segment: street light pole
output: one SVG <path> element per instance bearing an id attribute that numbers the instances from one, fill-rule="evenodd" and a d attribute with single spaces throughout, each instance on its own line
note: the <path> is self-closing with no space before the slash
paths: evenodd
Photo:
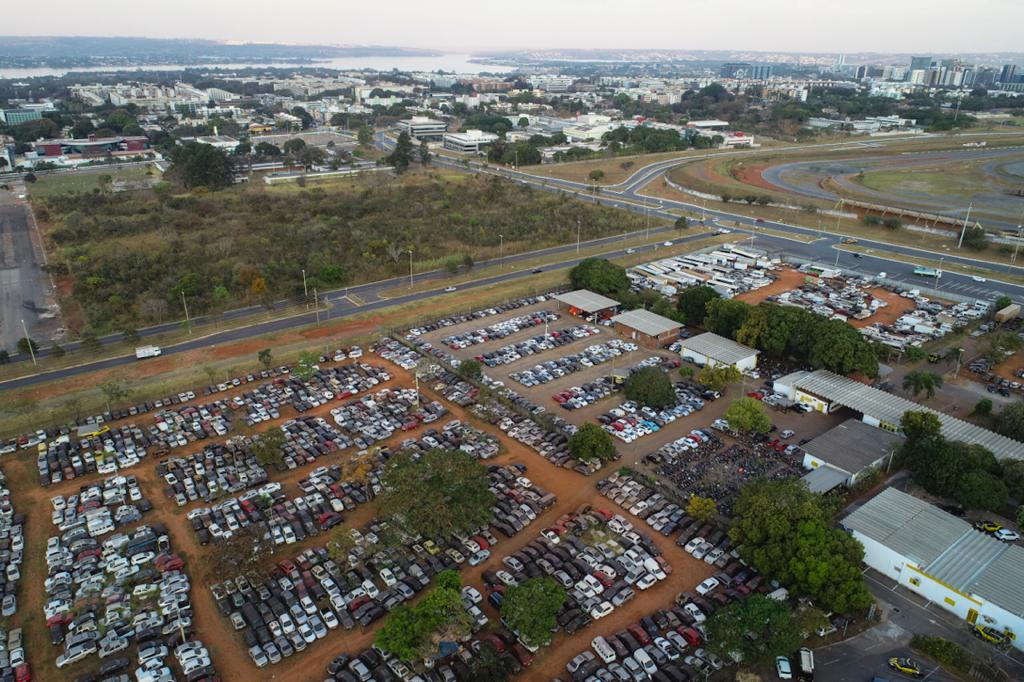
<path id="1" fill-rule="evenodd" d="M 191 324 L 185 296 L 183 289 L 181 293 L 184 311 L 185 312 L 188 334 L 191 335 Z"/>
<path id="2" fill-rule="evenodd" d="M 37 361 L 34 352 L 33 343 L 27 331 L 27 327 L 25 323 L 24 319 L 21 319 L 21 323 L 26 341 L 33 364 L 33 365 L 37 365 Z"/>
<path id="3" fill-rule="evenodd" d="M 304 299 L 308 299 L 308 293 L 306 276 L 305 269 L 302 269 L 302 274 L 304 293 Z"/>
<path id="4" fill-rule="evenodd" d="M 1016 240 L 1014 251 L 1011 260 L 1011 264 L 1015 263 L 1019 248 L 1021 238 L 1024 233 L 1024 208 L 1022 208 L 1021 215 L 1019 219 L 1018 225 L 1017 242 Z"/>
<path id="5" fill-rule="evenodd" d="M 319 300 L 317 290 L 318 289 L 314 288 L 314 298 L 316 318 L 316 323 L 319 328 L 320 323 L 319 304 Z"/>
<path id="6" fill-rule="evenodd" d="M 940 257 L 939 266 L 936 277 L 936 288 L 939 289 L 941 288 L 942 267 L 944 259 L 944 256 Z"/>
<path id="7" fill-rule="evenodd" d="M 581 220 L 577 218 L 577 239 L 576 252 L 578 256 L 580 250 L 580 246 L 581 224 Z"/>
<path id="8" fill-rule="evenodd" d="M 410 270 L 409 279 L 409 287 L 412 288 L 413 286 L 413 253 L 412 249 L 408 249 L 409 257 Z"/>
<path id="9" fill-rule="evenodd" d="M 503 235 L 499 233 L 499 269 L 503 269 Z"/>
<path id="10" fill-rule="evenodd" d="M 965 236 L 966 230 L 968 226 L 969 219 L 973 206 L 973 202 L 970 202 L 968 210 L 964 222 L 963 227 L 959 239 L 957 248 L 960 249 Z"/>

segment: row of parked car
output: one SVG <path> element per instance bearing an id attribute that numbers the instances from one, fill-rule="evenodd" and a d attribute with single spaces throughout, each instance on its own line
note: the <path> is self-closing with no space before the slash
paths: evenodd
<path id="1" fill-rule="evenodd" d="M 627 370 L 616 374 L 599 377 L 578 387 L 572 387 L 552 395 L 552 399 L 564 409 L 572 411 L 585 408 L 610 396 L 618 390 L 630 374 L 643 368 L 652 366 L 657 367 L 665 365 L 665 359 L 660 356 L 652 356 L 641 361 Z"/>
<path id="2" fill-rule="evenodd" d="M 21 628 L 14 628 L 9 631 L 0 626 L 0 674 L 4 680 L 11 680 L 15 682 L 29 682 L 33 679 L 30 665 L 26 658 L 23 643 L 23 633 Z"/>
<path id="3" fill-rule="evenodd" d="M 328 366 L 333 357 L 322 356 L 319 364 L 314 366 L 313 374 L 306 380 L 293 374 L 280 376 L 271 382 L 262 383 L 254 390 L 244 392 L 230 400 L 233 406 L 247 415 L 247 421 L 250 425 L 278 417 L 283 406 L 289 406 L 300 414 L 335 400 L 345 400 L 391 379 L 390 373 L 383 367 L 360 362 Z M 348 356 L 341 354 L 342 360 Z"/>
<path id="4" fill-rule="evenodd" d="M 495 350 L 479 354 L 473 358 L 490 368 L 512 363 L 529 356 L 542 353 L 600 333 L 598 328 L 591 325 L 575 325 L 558 330 L 552 330 L 521 341 L 507 345 Z"/>
<path id="5" fill-rule="evenodd" d="M 37 463 L 40 485 L 47 486 L 102 470 L 106 474 L 136 465 L 149 453 L 165 452 L 167 448 L 154 425 L 147 431 L 134 424 L 126 424 L 116 428 L 98 427 L 103 430 L 93 435 L 61 434 L 46 442 L 40 442 L 38 446 Z"/>
<path id="6" fill-rule="evenodd" d="M 441 342 L 454 350 L 467 348 L 471 346 L 505 338 L 521 330 L 531 328 L 558 320 L 560 315 L 550 310 L 541 310 L 497 322 L 484 328 L 468 331 L 444 337 Z"/>
<path id="7" fill-rule="evenodd" d="M 457 325 L 473 320 L 477 320 L 501 314 L 529 306 L 547 302 L 552 300 L 552 295 L 558 291 L 551 293 L 517 299 L 505 303 L 464 314 L 454 315 L 437 319 L 409 329 L 406 334 L 406 340 L 411 341 L 424 334 L 440 329 Z"/>
<path id="8" fill-rule="evenodd" d="M 431 423 L 448 413 L 448 409 L 436 401 L 428 401 L 427 397 L 412 388 L 384 389 L 351 401 L 340 407 L 332 409 L 331 413 L 337 425 L 353 436 L 353 442 L 359 449 L 365 449 L 377 442 L 385 440 L 397 432 L 410 430 L 422 423 Z"/>
<path id="9" fill-rule="evenodd" d="M 627 443 L 656 432 L 668 424 L 704 408 L 704 401 L 700 398 L 690 396 L 684 392 L 677 391 L 677 405 L 659 409 L 639 405 L 633 401 L 627 401 L 596 418 L 605 431 Z"/>
<path id="10" fill-rule="evenodd" d="M 0 614 L 5 620 L 13 617 L 17 611 L 17 592 L 20 579 L 20 568 L 23 562 L 25 537 L 24 533 L 25 515 L 16 511 L 13 506 L 5 475 L 0 471 L 0 596 Z M 20 682 L 28 682 L 31 678 L 31 671 L 21 644 L 21 628 L 5 633 L 0 628 L 0 678 Z"/>
<path id="11" fill-rule="evenodd" d="M 63 651 L 56 659 L 58 669 L 70 666 L 95 654 L 103 660 L 137 645 L 139 664 L 134 676 L 138 682 L 168 682 L 179 678 L 192 682 L 215 679 L 215 674 L 209 656 L 193 655 L 178 657 L 184 679 L 177 676 L 166 662 L 170 650 L 177 650 L 189 641 L 192 628 L 192 607 L 190 599 L 190 583 L 183 559 L 172 553 L 166 530 L 160 523 L 109 536 L 101 543 L 78 528 L 48 539 L 46 550 L 48 573 L 44 585 L 48 596 L 42 610 L 54 645 L 63 645 Z M 188 645 L 186 649 L 201 653 L 201 645 Z"/>
<path id="12" fill-rule="evenodd" d="M 135 476 L 114 475 L 88 485 L 81 486 L 79 492 L 66 496 L 59 495 L 51 498 L 52 511 L 51 520 L 61 533 L 83 526 L 91 537 L 99 537 L 114 531 L 116 527 L 138 522 L 144 513 L 152 509 L 152 504 L 144 498 Z"/>
<path id="13" fill-rule="evenodd" d="M 509 374 L 510 378 L 527 387 L 531 387 L 548 383 L 557 379 L 612 360 L 639 348 L 635 343 L 618 339 L 612 339 L 604 343 L 594 344 L 577 353 L 559 358 L 545 361 L 534 366 Z"/>
<path id="14" fill-rule="evenodd" d="M 156 474 L 165 482 L 164 495 L 175 500 L 179 507 L 198 500 L 210 501 L 225 494 L 232 494 L 266 482 L 268 478 L 266 470 L 258 462 L 251 448 L 252 440 L 248 437 L 239 436 L 222 443 L 207 444 L 202 450 L 183 457 L 172 457 L 155 465 Z"/>

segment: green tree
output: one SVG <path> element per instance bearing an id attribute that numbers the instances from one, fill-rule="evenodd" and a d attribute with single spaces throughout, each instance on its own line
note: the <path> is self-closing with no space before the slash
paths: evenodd
<path id="1" fill-rule="evenodd" d="M 318 362 L 318 356 L 314 353 L 310 351 L 305 351 L 300 353 L 298 361 L 294 369 L 294 373 L 300 378 L 304 380 L 309 380 L 316 371 L 316 367 Z"/>
<path id="2" fill-rule="evenodd" d="M 10 353 L 5 349 L 0 349 L 0 364 L 10 364 Z"/>
<path id="3" fill-rule="evenodd" d="M 259 156 L 275 158 L 282 155 L 281 149 L 275 145 L 265 142 L 259 142 L 254 148 L 254 153 Z"/>
<path id="4" fill-rule="evenodd" d="M 171 155 L 173 176 L 179 178 L 186 188 L 203 187 L 214 190 L 226 187 L 232 183 L 233 175 L 230 159 L 224 151 L 210 145 L 195 143 L 188 143 L 175 148 Z"/>
<path id="5" fill-rule="evenodd" d="M 269 348 L 259 350 L 258 355 L 258 362 L 263 366 L 265 370 L 269 370 L 273 363 L 272 350 Z"/>
<path id="6" fill-rule="evenodd" d="M 674 225 L 677 230 L 681 230 L 689 228 L 689 219 L 684 216 L 680 216 L 675 221 Z"/>
<path id="7" fill-rule="evenodd" d="M 757 399 L 744 396 L 733 401 L 724 413 L 724 418 L 728 421 L 731 428 L 739 433 L 768 433 L 771 427 L 771 420 L 765 411 L 762 403 Z"/>
<path id="8" fill-rule="evenodd" d="M 121 400 L 127 399 L 133 393 L 122 378 L 112 377 L 103 381 L 98 385 L 105 399 L 108 413 L 111 408 L 111 404 Z"/>
<path id="9" fill-rule="evenodd" d="M 996 420 L 996 427 L 998 432 L 1004 435 L 1019 441 L 1024 441 L 1024 402 L 1017 401 L 1008 405 L 1001 410 Z"/>
<path id="10" fill-rule="evenodd" d="M 357 133 L 357 141 L 360 146 L 366 148 L 372 146 L 373 140 L 373 132 L 369 126 L 363 125 L 358 128 Z"/>
<path id="11" fill-rule="evenodd" d="M 389 461 L 383 477 L 384 489 L 380 497 L 379 509 L 387 516 L 401 517 L 409 529 L 424 536 L 446 536 L 456 533 L 468 533 L 491 522 L 494 495 L 490 490 L 489 476 L 485 468 L 464 451 L 429 450 L 417 461 L 408 452 L 397 455 Z"/>
<path id="12" fill-rule="evenodd" d="M 752 307 L 740 300 L 716 298 L 707 303 L 707 313 L 703 325 L 707 330 L 727 338 L 733 339 L 740 328 L 744 325 Z"/>
<path id="13" fill-rule="evenodd" d="M 329 558 L 343 569 L 347 568 L 350 562 L 349 557 L 352 550 L 356 546 L 355 540 L 348 528 L 339 525 L 332 529 L 330 533 L 326 548 Z"/>
<path id="14" fill-rule="evenodd" d="M 627 379 L 623 386 L 624 395 L 630 400 L 635 401 L 641 405 L 659 409 L 675 405 L 677 400 L 671 379 L 666 371 L 658 367 L 649 366 L 632 373 Z"/>
<path id="15" fill-rule="evenodd" d="M 683 318 L 684 323 L 691 326 L 702 325 L 708 314 L 707 305 L 711 301 L 721 297 L 713 288 L 706 286 L 696 286 L 684 289 L 680 294 L 677 301 L 677 307 Z"/>
<path id="16" fill-rule="evenodd" d="M 473 656 L 469 664 L 470 672 L 468 682 L 507 682 L 511 679 L 512 673 L 505 658 L 490 641 L 485 641 L 477 654 Z"/>
<path id="17" fill-rule="evenodd" d="M 712 389 L 720 392 L 724 390 L 727 385 L 734 383 L 742 378 L 741 372 L 733 365 L 718 365 L 713 367 L 708 364 L 698 372 L 696 376 L 696 380 Z"/>
<path id="18" fill-rule="evenodd" d="M 717 505 L 713 499 L 700 496 L 692 493 L 687 504 L 686 509 L 687 514 L 700 522 L 705 523 L 714 518 L 718 514 Z"/>
<path id="19" fill-rule="evenodd" d="M 38 353 L 40 347 L 39 347 L 38 343 L 29 337 L 20 337 L 15 345 L 18 352 L 23 355 L 28 355 Z"/>
<path id="20" fill-rule="evenodd" d="M 436 652 L 439 641 L 460 641 L 470 633 L 471 623 L 469 615 L 462 603 L 461 590 L 461 580 L 457 572 L 449 570 L 438 573 L 435 585 L 415 606 L 401 605 L 393 610 L 374 638 L 375 645 L 409 663 L 429 657 Z"/>
<path id="21" fill-rule="evenodd" d="M 279 427 L 271 427 L 252 440 L 251 448 L 256 459 L 261 465 L 266 466 L 272 465 L 278 468 L 283 466 L 284 447 L 287 439 L 284 430 Z"/>
<path id="22" fill-rule="evenodd" d="M 569 439 L 568 444 L 569 451 L 573 458 L 579 460 L 590 460 L 596 458 L 602 461 L 609 461 L 615 458 L 617 452 L 611 436 L 596 424 L 588 422 L 580 427 Z"/>
<path id="23" fill-rule="evenodd" d="M 995 512 L 1001 511 L 1007 502 L 1009 493 L 1005 483 L 988 471 L 976 470 L 963 475 L 957 483 L 955 490 L 955 497 L 958 503 L 966 509 L 980 509 Z"/>
<path id="24" fill-rule="evenodd" d="M 910 392 L 912 396 L 917 396 L 920 392 L 925 392 L 927 400 L 934 397 L 936 390 L 943 385 L 943 380 L 941 376 L 937 374 L 929 372 L 915 370 L 907 373 L 904 377 L 902 384 L 904 390 Z"/>
<path id="25" fill-rule="evenodd" d="M 394 168 L 396 173 L 400 174 L 404 172 L 409 168 L 412 158 L 412 145 L 410 136 L 404 131 L 399 134 L 395 147 L 391 153 L 386 157 L 385 162 Z"/>
<path id="26" fill-rule="evenodd" d="M 420 163 L 424 166 L 429 165 L 432 156 L 426 140 L 425 139 L 420 142 L 418 151 Z"/>
<path id="27" fill-rule="evenodd" d="M 998 311 L 1012 304 L 1012 300 L 1009 296 L 1003 295 L 996 299 L 993 309 L 994 311 Z"/>
<path id="28" fill-rule="evenodd" d="M 971 413 L 978 416 L 986 417 L 991 415 L 993 404 L 992 400 L 987 398 L 983 398 L 976 403 Z"/>
<path id="29" fill-rule="evenodd" d="M 1018 526 L 1019 527 L 1024 526 L 1024 505 L 1021 505 L 1016 508 L 1015 516 L 1015 520 Z"/>
<path id="30" fill-rule="evenodd" d="M 459 362 L 457 370 L 459 375 L 467 379 L 471 379 L 475 380 L 480 378 L 482 374 L 482 366 L 480 362 L 474 359 L 466 359 Z"/>
<path id="31" fill-rule="evenodd" d="M 510 629 L 520 635 L 527 644 L 533 646 L 545 646 L 550 643 L 552 632 L 557 628 L 556 617 L 566 599 L 566 590 L 551 577 L 536 577 L 528 580 L 507 590 L 501 609 L 501 616 Z"/>
<path id="32" fill-rule="evenodd" d="M 307 146 L 304 140 L 300 138 L 292 138 L 285 141 L 282 146 L 282 150 L 285 154 L 292 155 L 297 155 L 303 151 Z"/>
<path id="33" fill-rule="evenodd" d="M 976 251 L 981 251 L 988 247 L 989 243 L 989 237 L 985 230 L 980 226 L 968 227 L 963 236 L 963 244 L 969 248 Z"/>
<path id="34" fill-rule="evenodd" d="M 776 656 L 788 655 L 798 647 L 803 638 L 791 607 L 785 602 L 775 600 L 759 594 L 753 594 L 746 599 L 731 604 L 715 612 L 706 623 L 709 646 L 714 652 L 722 656 L 739 653 L 745 665 L 755 665 L 772 661 Z"/>
<path id="35" fill-rule="evenodd" d="M 596 183 L 603 179 L 605 175 L 604 171 L 600 169 L 593 169 L 588 173 L 588 177 L 592 183 Z"/>
<path id="36" fill-rule="evenodd" d="M 586 258 L 570 270 L 570 280 L 574 288 L 590 290 L 600 294 L 620 294 L 628 290 L 630 285 L 623 267 L 602 258 Z"/>

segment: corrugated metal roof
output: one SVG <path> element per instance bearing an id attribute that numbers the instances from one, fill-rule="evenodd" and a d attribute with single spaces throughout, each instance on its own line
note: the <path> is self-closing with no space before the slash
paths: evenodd
<path id="1" fill-rule="evenodd" d="M 1003 545 L 1004 551 L 993 560 L 967 590 L 1019 616 L 1024 617 L 1024 566 L 1024 549 L 1015 545 Z"/>
<path id="2" fill-rule="evenodd" d="M 802 446 L 805 452 L 851 474 L 856 474 L 865 468 L 886 457 L 903 441 L 902 436 L 870 425 L 856 419 L 850 419 L 817 437 Z"/>
<path id="3" fill-rule="evenodd" d="M 554 295 L 555 299 L 565 304 L 582 310 L 588 313 L 591 313 L 620 305 L 615 300 L 585 289 Z"/>
<path id="4" fill-rule="evenodd" d="M 980 445 L 991 451 L 997 458 L 1024 459 L 1024 444 L 1009 438 L 932 409 L 907 399 L 880 390 L 825 370 L 817 370 L 796 381 L 795 386 L 799 389 L 843 406 L 874 417 L 887 424 L 898 426 L 903 413 L 910 411 L 926 411 L 937 415 L 942 426 L 942 435 L 950 440 Z"/>
<path id="5" fill-rule="evenodd" d="M 957 539 L 937 558 L 922 569 L 929 575 L 962 591 L 969 591 L 969 587 L 1006 548 L 1005 544 L 979 531 L 971 530 L 964 533 Z"/>
<path id="6" fill-rule="evenodd" d="M 637 309 L 622 313 L 611 318 L 613 322 L 622 324 L 644 334 L 655 337 L 667 332 L 680 328 L 681 324 L 667 318 L 643 309 Z"/>
<path id="7" fill-rule="evenodd" d="M 719 363 L 731 365 L 758 354 L 757 350 L 747 347 L 732 340 L 710 332 L 707 332 L 682 341 L 682 348 L 712 359 Z"/>
<path id="8" fill-rule="evenodd" d="M 808 472 L 803 478 L 811 492 L 820 493 L 826 493 L 843 484 L 848 477 L 848 474 L 831 466 L 825 465 Z"/>
<path id="9" fill-rule="evenodd" d="M 893 488 L 887 488 L 841 521 L 842 525 L 892 548 L 918 565 L 922 567 L 932 562 L 946 550 L 952 541 L 971 529 L 967 523 L 921 500 Z"/>

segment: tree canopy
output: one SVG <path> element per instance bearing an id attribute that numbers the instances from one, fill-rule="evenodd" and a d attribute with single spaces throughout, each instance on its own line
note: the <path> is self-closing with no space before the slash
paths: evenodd
<path id="1" fill-rule="evenodd" d="M 823 609 L 844 613 L 865 606 L 872 600 L 860 574 L 864 548 L 853 537 L 841 530 L 830 526 L 830 519 L 820 495 L 810 492 L 802 479 L 771 480 L 761 479 L 742 487 L 734 511 L 734 522 L 729 534 L 739 548 L 740 556 L 767 576 L 776 578 L 798 596 L 807 596 Z"/>
<path id="2" fill-rule="evenodd" d="M 677 399 L 672 382 L 667 372 L 659 367 L 648 366 L 632 373 L 627 379 L 623 386 L 624 396 L 642 405 L 658 409 L 676 405 Z"/>
<path id="3" fill-rule="evenodd" d="M 569 451 L 573 458 L 579 460 L 588 460 L 596 458 L 601 461 L 610 461 L 616 457 L 616 449 L 612 437 L 604 430 L 596 424 L 589 422 L 582 425 L 569 439 L 568 443 Z"/>
<path id="4" fill-rule="evenodd" d="M 742 377 L 742 373 L 733 365 L 719 365 L 713 366 L 707 365 L 698 372 L 696 376 L 697 381 L 716 391 L 723 391 L 728 384 L 738 382 Z"/>
<path id="5" fill-rule="evenodd" d="M 587 289 L 600 294 L 614 294 L 623 292 L 629 289 L 629 282 L 623 267 L 602 258 L 586 258 L 570 270 L 570 280 L 574 288 Z"/>
<path id="6" fill-rule="evenodd" d="M 395 146 L 391 153 L 386 157 L 385 162 L 393 167 L 396 173 L 400 174 L 407 170 L 412 162 L 413 154 L 413 148 L 411 139 L 408 133 L 403 131 L 399 135 Z"/>
<path id="7" fill-rule="evenodd" d="M 707 305 L 707 314 L 704 320 L 704 327 L 709 331 L 728 338 L 735 338 L 737 332 L 746 322 L 751 306 L 739 300 L 716 298 L 709 301 Z"/>
<path id="8" fill-rule="evenodd" d="M 518 634 L 531 646 L 546 646 L 550 641 L 552 632 L 556 627 L 556 617 L 566 599 L 566 590 L 551 577 L 536 577 L 528 580 L 507 590 L 501 608 L 501 614 L 508 627 Z"/>
<path id="9" fill-rule="evenodd" d="M 760 401 L 754 398 L 743 396 L 733 401 L 722 416 L 729 422 L 730 428 L 739 433 L 768 433 L 771 427 L 771 421 Z"/>
<path id="10" fill-rule="evenodd" d="M 443 641 L 459 641 L 471 631 L 470 617 L 462 603 L 461 590 L 461 579 L 456 571 L 446 570 L 438 574 L 435 586 L 415 605 L 400 605 L 391 612 L 375 637 L 373 642 L 382 649 L 408 663 L 427 658 L 437 652 L 439 643 Z"/>
<path id="11" fill-rule="evenodd" d="M 927 400 L 934 397 L 936 390 L 943 385 L 943 380 L 941 376 L 935 373 L 916 370 L 907 373 L 904 377 L 902 384 L 903 388 L 916 397 L 919 393 L 924 392 Z"/>
<path id="12" fill-rule="evenodd" d="M 1016 401 L 1003 408 L 999 413 L 996 422 L 996 427 L 999 433 L 1019 441 L 1024 441 L 1024 402 Z"/>
<path id="13" fill-rule="evenodd" d="M 172 175 L 178 176 L 186 188 L 203 187 L 214 190 L 229 186 L 232 182 L 232 168 L 229 156 L 222 150 L 207 144 L 189 143 L 175 148 L 171 155 L 172 165 Z"/>
<path id="14" fill-rule="evenodd" d="M 745 599 L 731 604 L 717 611 L 709 618 L 706 626 L 708 634 L 708 646 L 721 657 L 735 653 L 741 654 L 743 664 L 754 665 L 771 661 L 778 655 L 788 655 L 798 647 L 803 638 L 791 607 L 785 602 L 772 599 L 760 594 L 754 594 Z"/>
<path id="15" fill-rule="evenodd" d="M 709 286 L 695 286 L 684 289 L 679 295 L 677 302 L 677 307 L 685 323 L 692 326 L 702 325 L 705 318 L 708 314 L 707 305 L 709 301 L 720 298 L 719 294 Z"/>
<path id="16" fill-rule="evenodd" d="M 494 499 L 486 469 L 468 454 L 458 450 L 432 449 L 418 458 L 409 453 L 401 453 L 390 460 L 383 477 L 384 489 L 380 497 L 380 509 L 384 515 L 401 517 L 410 529 L 424 536 L 448 536 L 454 533 L 468 533 L 488 524 L 491 519 Z"/>

